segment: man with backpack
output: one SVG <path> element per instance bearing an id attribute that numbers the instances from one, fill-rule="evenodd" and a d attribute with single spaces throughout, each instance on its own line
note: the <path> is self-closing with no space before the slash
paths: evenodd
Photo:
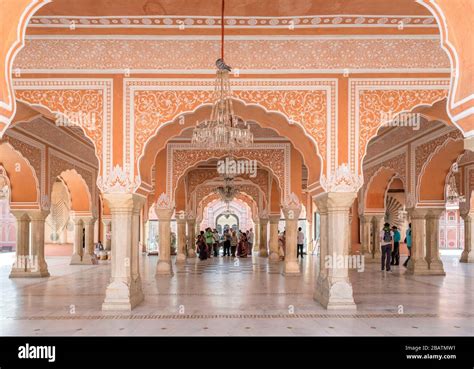
<path id="1" fill-rule="evenodd" d="M 384 271 L 384 270 L 391 271 L 390 262 L 391 257 L 392 245 L 394 234 L 390 227 L 390 223 L 385 223 L 383 228 L 380 233 L 381 256 L 381 270 Z"/>

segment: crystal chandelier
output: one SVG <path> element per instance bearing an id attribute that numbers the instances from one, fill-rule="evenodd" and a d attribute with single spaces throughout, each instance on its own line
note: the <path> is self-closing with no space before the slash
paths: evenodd
<path id="1" fill-rule="evenodd" d="M 224 177 L 224 182 L 223 186 L 220 186 L 215 189 L 215 191 L 221 198 L 221 200 L 228 204 L 231 202 L 238 193 L 239 192 L 235 187 L 233 180 L 234 179 L 230 177 L 226 177 L 225 179 Z"/>
<path id="2" fill-rule="evenodd" d="M 221 27 L 221 58 L 216 61 L 217 70 L 215 82 L 213 99 L 214 103 L 211 114 L 209 119 L 197 124 L 193 132 L 192 139 L 192 144 L 197 147 L 201 147 L 211 149 L 226 149 L 231 150 L 248 146 L 253 143 L 253 135 L 247 122 L 241 122 L 234 113 L 232 101 L 232 95 L 230 86 L 229 73 L 232 68 L 224 63 L 224 0 L 222 0 Z"/>

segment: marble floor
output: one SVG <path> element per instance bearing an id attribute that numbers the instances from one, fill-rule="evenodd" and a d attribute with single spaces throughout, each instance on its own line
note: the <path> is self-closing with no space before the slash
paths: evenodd
<path id="1" fill-rule="evenodd" d="M 40 279 L 8 279 L 9 270 L 15 254 L 0 254 L 0 336 L 23 335 L 29 336 L 56 335 L 76 336 L 81 335 L 179 335 L 307 335 L 330 336 L 451 335 L 474 336 L 474 264 L 460 264 L 456 253 L 442 256 L 447 276 L 407 276 L 402 266 L 389 273 L 379 271 L 379 263 L 366 263 L 364 272 L 349 271 L 358 311 L 327 311 L 312 299 L 317 261 L 315 256 L 307 255 L 301 263 L 303 274 L 297 277 L 285 277 L 281 274 L 282 264 L 269 263 L 268 259 L 256 257 L 237 260 L 219 257 L 203 261 L 191 259 L 184 265 L 174 265 L 174 277 L 154 277 L 157 256 L 142 256 L 141 271 L 145 301 L 130 313 L 120 312 L 101 312 L 101 306 L 110 274 L 110 264 L 106 262 L 93 266 L 69 266 L 69 257 L 59 256 L 47 257 L 51 277 Z"/>

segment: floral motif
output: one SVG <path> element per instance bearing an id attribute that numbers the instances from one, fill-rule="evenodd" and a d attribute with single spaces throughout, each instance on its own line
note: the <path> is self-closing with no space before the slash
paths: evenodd
<path id="1" fill-rule="evenodd" d="M 160 210 L 164 209 L 168 210 L 173 209 L 175 205 L 173 200 L 169 197 L 169 195 L 165 193 L 161 193 L 156 202 L 155 208 Z"/>
<path id="2" fill-rule="evenodd" d="M 271 169 L 279 181 L 283 189 L 286 182 L 285 171 L 285 149 L 247 149 L 243 150 L 237 150 L 232 153 L 236 158 L 243 157 L 250 160 L 256 160 L 263 165 Z M 185 173 L 188 168 L 195 166 L 198 162 L 209 160 L 209 158 L 218 158 L 227 154 L 219 150 L 180 150 L 174 149 L 172 159 L 172 175 L 171 188 L 175 189 L 179 179 Z"/>
<path id="3" fill-rule="evenodd" d="M 362 90 L 359 96 L 359 151 L 358 155 L 360 164 L 361 163 L 369 140 L 376 135 L 384 116 L 390 115 L 395 116 L 402 112 L 408 112 L 418 105 L 424 104 L 429 105 L 442 99 L 447 96 L 447 90 L 441 89 L 428 90 L 420 89 L 418 90 Z"/>
<path id="4" fill-rule="evenodd" d="M 361 176 L 355 175 L 350 169 L 346 163 L 343 163 L 332 173 L 327 177 L 324 175 L 322 175 L 320 181 L 321 185 L 325 190 L 327 192 L 357 192 L 360 187 L 363 183 Z"/>
<path id="5" fill-rule="evenodd" d="M 140 184 L 140 179 L 137 175 L 132 181 L 129 171 L 123 168 L 117 164 L 108 174 L 103 177 L 99 176 L 97 180 L 97 185 L 103 193 L 133 193 L 138 188 Z"/>

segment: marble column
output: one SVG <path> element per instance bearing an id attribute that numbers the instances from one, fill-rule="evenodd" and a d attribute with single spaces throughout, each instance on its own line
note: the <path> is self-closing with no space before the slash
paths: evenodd
<path id="1" fill-rule="evenodd" d="M 33 210 L 35 211 L 28 211 L 28 215 L 30 219 L 31 229 L 31 252 L 33 260 L 33 264 L 30 272 L 28 276 L 31 277 L 49 277 L 50 275 L 45 258 L 45 220 L 49 212 L 50 211 Z"/>
<path id="2" fill-rule="evenodd" d="M 109 238 L 107 237 L 111 235 L 111 219 L 105 218 L 103 219 L 104 229 L 104 248 L 106 251 L 110 251 L 111 249 L 111 238 Z"/>
<path id="3" fill-rule="evenodd" d="M 176 220 L 177 224 L 177 252 L 176 263 L 184 263 L 186 260 L 186 219 L 183 214 L 183 217 L 178 216 Z"/>
<path id="4" fill-rule="evenodd" d="M 139 211 L 145 200 L 142 196 L 136 194 L 124 193 L 107 193 L 103 196 L 108 203 L 112 216 L 112 241 L 111 280 L 106 290 L 106 294 L 104 302 L 102 306 L 102 310 L 107 311 L 113 310 L 126 311 L 130 311 L 141 302 L 144 298 L 141 286 L 138 261 L 139 261 L 138 247 L 139 229 Z"/>
<path id="5" fill-rule="evenodd" d="M 263 217 L 259 219 L 260 229 L 260 236 L 259 255 L 261 257 L 268 257 L 267 235 L 268 221 L 268 217 Z"/>
<path id="6" fill-rule="evenodd" d="M 280 259 L 279 255 L 278 228 L 280 217 L 279 213 L 278 215 L 270 215 L 269 218 L 270 227 L 269 232 L 270 233 L 269 238 L 270 260 L 270 261 L 274 262 L 278 262 Z"/>
<path id="7" fill-rule="evenodd" d="M 74 235 L 73 254 L 71 258 L 70 265 L 77 265 L 82 264 L 83 246 L 83 222 L 81 218 L 75 216 L 74 221 Z"/>
<path id="8" fill-rule="evenodd" d="M 361 221 L 361 237 L 362 235 L 360 254 L 366 256 L 366 261 L 373 260 L 372 248 L 371 243 L 371 234 L 372 220 L 372 216 L 368 215 L 361 215 L 360 219 Z"/>
<path id="9" fill-rule="evenodd" d="M 356 309 L 353 297 L 353 291 L 348 275 L 348 265 L 345 263 L 337 263 L 338 259 L 346 260 L 348 256 L 347 250 L 349 230 L 349 211 L 357 194 L 350 192 L 331 192 L 322 194 L 317 197 L 318 205 L 318 209 L 324 211 L 327 207 L 327 221 L 321 220 L 325 224 L 325 230 L 321 229 L 321 234 L 326 233 L 328 239 L 322 241 L 323 248 L 327 249 L 327 253 L 325 269 L 321 270 L 322 278 L 318 278 L 314 299 L 327 309 Z"/>
<path id="10" fill-rule="evenodd" d="M 373 261 L 376 262 L 381 262 L 381 246 L 380 233 L 383 228 L 385 221 L 385 215 L 383 214 L 376 214 L 372 217 L 374 217 L 374 223 L 373 221 L 374 226 L 373 243 Z"/>
<path id="11" fill-rule="evenodd" d="M 83 220 L 85 232 L 85 242 L 84 253 L 82 257 L 82 264 L 90 265 L 98 263 L 96 256 L 94 252 L 94 226 L 96 219 L 92 217 L 84 217 Z"/>
<path id="12" fill-rule="evenodd" d="M 190 258 L 195 258 L 196 256 L 196 250 L 195 252 L 196 244 L 196 219 L 193 217 L 189 217 L 188 215 L 187 221 L 186 219 L 187 225 L 188 240 L 187 245 L 187 257 Z"/>
<path id="13" fill-rule="evenodd" d="M 165 276 L 172 276 L 173 272 L 171 262 L 170 248 L 171 236 L 171 232 L 170 223 L 174 210 L 169 208 L 161 208 L 163 209 L 156 208 L 156 212 L 159 222 L 159 259 L 156 271 L 156 275 Z"/>
<path id="14" fill-rule="evenodd" d="M 474 263 L 474 211 L 471 211 L 463 214 L 462 215 L 464 222 L 464 249 L 461 255 L 460 262 L 465 263 Z"/>
<path id="15" fill-rule="evenodd" d="M 442 213 L 444 209 L 431 209 L 426 216 L 426 261 L 428 262 L 429 272 L 430 275 L 445 275 L 443 264 L 439 254 L 439 218 Z"/>
<path id="16" fill-rule="evenodd" d="M 327 200 L 323 197 L 315 198 L 315 199 L 320 217 L 319 250 L 319 268 L 314 294 L 314 298 L 317 302 L 323 299 L 322 294 L 321 294 L 324 289 L 326 282 L 327 277 L 326 258 L 329 252 L 328 247 L 328 243 L 327 239 L 328 235 L 327 220 Z"/>
<path id="17" fill-rule="evenodd" d="M 289 205 L 283 206 L 283 211 L 285 218 L 285 261 L 283 274 L 286 276 L 300 275 L 301 273 L 299 264 L 297 260 L 297 232 L 298 220 L 301 210 L 301 204 L 294 202 Z"/>
<path id="18" fill-rule="evenodd" d="M 254 220 L 255 227 L 254 238 L 254 242 L 252 252 L 258 253 L 257 252 L 259 251 L 260 243 L 260 237 L 261 229 L 260 224 L 258 219 L 256 220 Z"/>
<path id="19" fill-rule="evenodd" d="M 424 275 L 430 274 L 428 264 L 426 260 L 426 217 L 428 210 L 416 208 L 408 210 L 410 215 L 412 227 L 412 246 L 411 251 L 412 255 L 408 263 L 406 272 L 407 274 Z"/>
<path id="20" fill-rule="evenodd" d="M 9 277 L 12 278 L 19 278 L 27 276 L 31 268 L 30 267 L 31 262 L 29 246 L 29 226 L 30 220 L 27 215 L 25 211 L 20 211 L 12 210 L 11 213 L 15 216 L 16 220 L 16 250 L 15 261 L 12 267 Z"/>

